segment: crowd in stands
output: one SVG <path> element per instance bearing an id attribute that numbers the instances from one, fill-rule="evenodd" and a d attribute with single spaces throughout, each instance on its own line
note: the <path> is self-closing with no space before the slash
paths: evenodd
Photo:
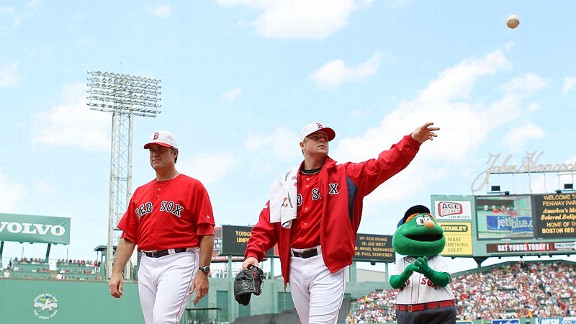
<path id="1" fill-rule="evenodd" d="M 520 261 L 500 266 L 493 266 L 489 272 L 477 272 L 452 277 L 451 287 L 455 295 L 458 312 L 458 320 L 531 318 L 570 317 L 576 316 L 576 268 L 573 264 L 560 261 L 548 262 L 524 262 Z M 348 320 L 349 323 L 379 323 L 395 321 L 395 303 L 397 292 L 396 288 L 388 290 L 377 291 L 356 300 L 356 310 L 351 313 Z"/>
<path id="2" fill-rule="evenodd" d="M 71 279 L 85 280 L 86 279 L 97 279 L 96 275 L 99 271 L 100 261 L 75 260 L 71 260 L 59 259 L 56 264 L 58 273 L 55 278 L 60 280 Z"/>
<path id="3" fill-rule="evenodd" d="M 81 260 L 71 260 L 73 259 L 68 260 L 64 259 L 60 259 L 56 262 L 57 266 L 64 265 L 74 265 L 86 267 L 97 267 L 101 266 L 99 261 Z"/>
<path id="4" fill-rule="evenodd" d="M 80 280 L 93 279 L 100 279 L 97 275 L 100 271 L 100 262 L 87 260 L 57 260 L 55 269 L 51 269 L 49 262 L 41 258 L 30 258 L 24 257 L 20 259 L 17 258 L 9 259 L 8 266 L 2 273 L 2 278 L 10 278 L 49 279 L 47 278 L 60 279 L 76 279 Z"/>

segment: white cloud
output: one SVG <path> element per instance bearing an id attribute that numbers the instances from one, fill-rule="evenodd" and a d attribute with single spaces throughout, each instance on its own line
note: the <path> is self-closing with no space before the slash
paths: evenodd
<path id="1" fill-rule="evenodd" d="M 81 83 L 76 83 L 63 90 L 59 99 L 60 102 L 47 110 L 39 112 L 30 117 L 30 125 L 33 141 L 37 143 L 58 146 L 76 147 L 87 150 L 110 150 L 111 114 L 97 111 L 90 110 L 87 105 L 85 96 L 86 92 L 85 84 Z"/>
<path id="2" fill-rule="evenodd" d="M 0 14 L 4 14 L 13 15 L 15 14 L 15 10 L 14 7 L 8 6 L 3 6 L 5 7 L 0 7 Z"/>
<path id="3" fill-rule="evenodd" d="M 177 165 L 177 169 L 181 172 L 192 177 L 196 178 L 206 185 L 216 182 L 223 179 L 233 166 L 239 163 L 237 156 L 230 152 L 218 152 L 214 153 L 207 153 L 196 155 L 190 159 L 183 156 L 179 158 Z M 180 158 L 184 158 L 181 161 Z"/>
<path id="4" fill-rule="evenodd" d="M 8 6 L 2 6 L 4 7 L 0 7 L 0 35 L 4 34 L 4 31 L 8 29 L 8 26 L 3 25 L 6 23 L 10 20 L 14 20 L 14 25 L 18 25 L 18 19 L 15 15 L 15 11 L 14 7 Z"/>
<path id="5" fill-rule="evenodd" d="M 155 16 L 163 18 L 167 18 L 171 16 L 172 12 L 172 7 L 167 4 L 163 4 L 152 9 L 152 14 Z"/>
<path id="6" fill-rule="evenodd" d="M 479 99 L 472 99 L 478 79 L 482 76 L 491 75 L 509 69 L 509 63 L 504 54 L 497 50 L 482 57 L 468 59 L 445 70 L 413 99 L 400 102 L 394 110 L 386 114 L 378 126 L 367 130 L 363 135 L 353 138 L 343 138 L 333 146 L 332 157 L 339 161 L 363 161 L 373 157 L 425 122 L 430 121 L 441 128 L 435 141 L 423 143 L 418 155 L 411 165 L 372 193 L 366 201 L 367 212 L 380 213 L 384 203 L 429 192 L 428 183 L 441 178 L 449 179 L 456 176 L 453 171 L 467 168 L 473 158 L 474 150 L 496 132 L 505 132 L 512 121 L 518 118 L 534 107 L 533 103 L 524 103 L 530 95 L 546 86 L 547 81 L 533 74 L 526 74 L 513 79 L 501 86 L 502 94 L 488 103 L 482 94 Z M 530 138 L 536 138 L 543 135 L 536 126 L 527 123 L 522 127 L 527 127 L 530 132 Z M 519 133 L 515 130 L 507 133 L 508 138 L 518 141 Z"/>
<path id="7" fill-rule="evenodd" d="M 19 66 L 17 63 L 13 63 L 6 66 L 1 66 L 0 69 L 0 87 L 12 86 L 17 85 L 20 81 L 21 77 L 19 71 Z"/>
<path id="8" fill-rule="evenodd" d="M 55 192 L 55 188 L 50 184 L 44 181 L 41 181 L 35 184 L 35 189 L 40 192 L 43 193 L 53 193 Z"/>
<path id="9" fill-rule="evenodd" d="M 525 145 L 534 139 L 544 138 L 545 136 L 543 129 L 532 123 L 528 122 L 527 124 L 521 125 L 509 130 L 505 135 L 502 142 L 507 144 L 511 152 L 525 152 Z"/>
<path id="10" fill-rule="evenodd" d="M 17 2 L 18 8 L 11 6 L 6 6 L 0 7 L 0 34 L 2 34 L 4 29 L 15 28 L 20 27 L 25 19 L 29 19 L 35 17 L 35 13 L 39 11 L 43 4 L 43 0 L 31 0 L 25 1 Z M 5 23 L 7 27 L 3 28 L 2 23 Z M 11 23 L 10 27 L 6 24 Z"/>
<path id="11" fill-rule="evenodd" d="M 378 70 L 381 62 L 381 57 L 380 53 L 377 53 L 366 61 L 355 67 L 348 67 L 343 61 L 339 59 L 328 62 L 311 75 L 311 79 L 315 81 L 320 88 L 334 88 L 346 82 L 359 82 L 372 75 Z"/>
<path id="12" fill-rule="evenodd" d="M 266 155 L 273 153 L 274 157 L 284 161 L 293 159 L 295 153 L 298 154 L 299 150 L 298 146 L 299 140 L 298 136 L 294 132 L 289 130 L 284 127 L 280 127 L 270 134 L 253 134 L 249 136 L 245 143 L 246 148 L 251 151 L 267 152 Z"/>
<path id="13" fill-rule="evenodd" d="M 256 0 L 217 0 L 220 4 L 225 6 L 240 5 L 255 9 L 262 13 L 251 23 L 260 34 L 268 38 L 299 39 L 320 39 L 340 30 L 346 26 L 351 12 L 361 7 L 370 5 L 371 0 L 341 0 L 337 1 L 329 0 L 276 0 L 272 1 Z"/>
<path id="14" fill-rule="evenodd" d="M 227 92 L 222 95 L 222 99 L 226 100 L 227 101 L 234 101 L 239 98 L 242 94 L 242 89 L 238 88 L 236 88 Z"/>
<path id="15" fill-rule="evenodd" d="M 523 94 L 528 92 L 532 92 L 540 89 L 547 85 L 548 82 L 544 79 L 535 74 L 531 73 L 526 74 L 521 76 L 513 79 L 508 83 L 503 85 L 504 90 L 509 93 L 514 93 Z"/>
<path id="16" fill-rule="evenodd" d="M 349 113 L 350 117 L 368 116 L 372 113 L 372 111 L 365 109 L 354 109 Z"/>
<path id="17" fill-rule="evenodd" d="M 576 84 L 576 77 L 572 76 L 569 76 L 564 78 L 564 83 L 562 91 L 565 96 Z"/>
<path id="18" fill-rule="evenodd" d="M 4 212 L 4 213 L 16 211 L 19 207 L 19 203 L 21 199 L 25 196 L 25 190 L 23 185 L 19 183 L 13 181 L 0 173 L 0 212 Z"/>
<path id="19" fill-rule="evenodd" d="M 474 58 L 466 60 L 452 67 L 447 69 L 441 73 L 438 79 L 432 81 L 429 85 L 419 96 L 419 100 L 423 102 L 435 103 L 435 104 L 462 98 L 467 99 L 478 77 L 483 75 L 492 74 L 498 70 L 508 68 L 509 64 L 505 56 L 501 51 L 497 50 L 479 59 Z"/>

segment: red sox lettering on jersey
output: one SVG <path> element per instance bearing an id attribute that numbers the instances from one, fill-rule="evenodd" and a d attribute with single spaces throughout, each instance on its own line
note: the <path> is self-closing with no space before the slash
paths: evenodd
<path id="1" fill-rule="evenodd" d="M 194 247 L 199 247 L 199 233 L 205 225 L 213 226 L 214 222 L 212 209 L 207 192 L 201 183 L 196 179 L 180 174 L 174 179 L 167 181 L 159 181 L 153 180 L 146 184 L 137 188 L 132 197 L 126 215 L 118 225 L 123 231 L 123 237 L 127 238 L 138 245 L 140 250 L 161 250 L 169 248 Z"/>
<path id="2" fill-rule="evenodd" d="M 338 183 L 329 183 L 328 186 L 329 186 L 329 190 L 328 194 L 333 195 L 337 195 L 338 193 Z M 320 190 L 319 188 L 313 188 L 311 191 L 312 200 L 319 200 L 321 199 Z M 302 195 L 300 192 L 298 195 L 297 202 L 298 206 L 302 206 Z"/>
<path id="3" fill-rule="evenodd" d="M 439 287 L 427 278 L 423 276 L 420 282 L 420 285 L 427 286 L 429 287 L 437 290 L 438 288 Z M 400 292 L 401 291 L 406 287 L 409 286 L 410 286 L 411 282 L 409 278 L 405 283 L 405 287 L 404 287 L 400 288 Z"/>
<path id="4" fill-rule="evenodd" d="M 182 216 L 181 215 L 181 211 L 185 208 L 184 207 L 171 201 L 162 201 L 160 210 L 161 212 L 165 211 L 170 213 L 178 217 Z"/>
<path id="5" fill-rule="evenodd" d="M 452 300 L 454 295 L 449 287 L 441 287 L 435 284 L 428 278 L 418 272 L 414 272 L 405 283 L 405 286 L 399 288 L 397 299 L 397 304 L 415 304 L 433 301 L 444 300 Z M 447 262 L 442 258 L 438 256 L 428 259 L 428 265 L 431 267 L 440 271 L 447 271 L 448 267 Z M 409 265 L 411 264 L 416 260 L 410 256 L 401 258 L 397 263 L 393 273 L 396 274 L 400 273 Z"/>
<path id="6" fill-rule="evenodd" d="M 144 317 L 145 323 L 175 323 L 179 322 L 192 293 L 196 293 L 195 304 L 208 293 L 209 286 L 208 275 L 213 246 L 215 222 L 211 203 L 206 189 L 199 180 L 180 173 L 175 168 L 178 147 L 174 135 L 166 131 L 156 131 L 151 135 L 150 140 L 143 148 L 150 150 L 150 164 L 156 173 L 156 177 L 147 183 L 137 188 L 133 193 L 124 215 L 118 224 L 118 229 L 123 230 L 118 250 L 120 258 L 116 260 L 110 282 L 111 296 L 120 297 L 123 280 L 122 272 L 131 254 L 136 247 L 140 253 L 138 277 L 138 291 Z"/>
<path id="7" fill-rule="evenodd" d="M 151 202 L 147 202 L 143 204 L 142 204 L 138 207 L 135 210 L 135 214 L 140 218 L 148 214 L 152 213 L 153 209 L 153 205 Z"/>
<path id="8" fill-rule="evenodd" d="M 168 212 L 175 216 L 180 217 L 182 211 L 184 207 L 172 201 L 165 201 L 165 200 L 160 203 L 161 206 L 159 212 Z M 140 218 L 149 214 L 153 212 L 153 202 L 147 202 L 142 204 L 137 208 L 135 210 L 136 215 Z"/>
<path id="9" fill-rule="evenodd" d="M 168 212 L 175 216 L 180 217 L 184 207 L 172 201 L 161 200 L 160 205 L 160 211 L 163 212 L 163 211 Z M 139 206 L 134 211 L 139 218 L 143 217 L 151 213 L 154 209 L 154 204 L 148 201 Z"/>

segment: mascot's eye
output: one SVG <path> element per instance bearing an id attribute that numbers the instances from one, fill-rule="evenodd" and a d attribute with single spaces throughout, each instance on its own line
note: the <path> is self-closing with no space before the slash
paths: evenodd
<path id="1" fill-rule="evenodd" d="M 426 217 L 425 215 L 424 220 L 429 220 L 433 222 L 433 219 L 431 217 L 427 216 Z"/>
<path id="2" fill-rule="evenodd" d="M 416 217 L 416 224 L 419 225 L 424 225 L 425 219 L 425 217 L 419 216 L 420 217 Z"/>

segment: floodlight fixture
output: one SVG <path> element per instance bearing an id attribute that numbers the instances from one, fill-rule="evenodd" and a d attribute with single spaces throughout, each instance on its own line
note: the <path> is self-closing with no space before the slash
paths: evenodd
<path id="1" fill-rule="evenodd" d="M 108 112 L 134 115 L 139 116 L 154 117 L 161 112 L 161 100 L 160 96 L 161 92 L 160 79 L 156 79 L 144 77 L 133 76 L 125 74 L 104 72 L 97 71 L 93 72 L 88 71 L 88 76 L 87 105 L 93 110 Z"/>
<path id="2" fill-rule="evenodd" d="M 121 233 L 117 226 L 128 205 L 131 194 L 132 168 L 132 152 L 133 122 L 134 116 L 154 117 L 161 112 L 161 91 L 160 80 L 147 77 L 141 77 L 117 73 L 97 71 L 89 71 L 87 79 L 87 105 L 92 110 L 112 113 L 111 163 L 110 170 L 108 226 L 108 240 L 106 252 L 106 273 L 110 278 L 114 256 L 114 248 L 118 243 Z M 125 272 L 130 273 L 130 268 L 128 263 Z"/>

